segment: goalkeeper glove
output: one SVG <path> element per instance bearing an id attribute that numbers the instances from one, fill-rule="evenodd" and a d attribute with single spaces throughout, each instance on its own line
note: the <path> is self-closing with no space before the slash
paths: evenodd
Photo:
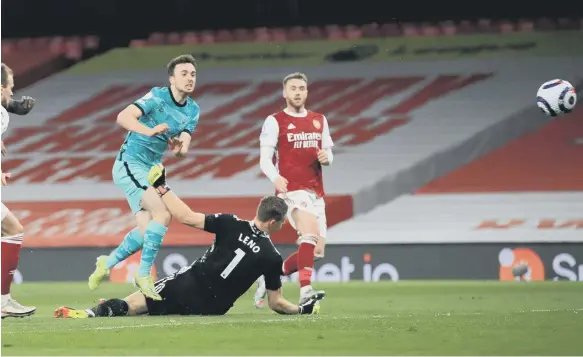
<path id="1" fill-rule="evenodd" d="M 35 99 L 31 97 L 27 96 L 23 96 L 20 101 L 14 100 L 10 100 L 6 107 L 7 111 L 19 115 L 25 115 L 29 113 L 33 108 L 35 103 Z"/>
<path id="2" fill-rule="evenodd" d="M 162 164 L 158 164 L 153 166 L 152 167 L 147 177 L 148 181 L 156 190 L 160 196 L 162 196 L 172 189 L 167 185 L 166 180 L 166 169 Z"/>

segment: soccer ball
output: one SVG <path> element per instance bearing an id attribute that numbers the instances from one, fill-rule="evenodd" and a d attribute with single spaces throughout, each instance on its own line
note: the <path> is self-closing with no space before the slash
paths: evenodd
<path id="1" fill-rule="evenodd" d="M 577 97 L 574 87 L 568 81 L 557 79 L 549 81 L 540 86 L 537 93 L 537 105 L 545 115 L 554 117 L 568 113 L 570 113 L 576 105 Z"/>

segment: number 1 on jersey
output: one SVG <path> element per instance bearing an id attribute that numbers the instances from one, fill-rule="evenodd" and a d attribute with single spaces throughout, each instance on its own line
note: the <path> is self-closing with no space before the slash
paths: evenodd
<path id="1" fill-rule="evenodd" d="M 242 249 L 238 248 L 235 251 L 235 256 L 233 259 L 227 266 L 220 275 L 223 279 L 226 279 L 234 269 L 240 262 L 246 254 Z"/>

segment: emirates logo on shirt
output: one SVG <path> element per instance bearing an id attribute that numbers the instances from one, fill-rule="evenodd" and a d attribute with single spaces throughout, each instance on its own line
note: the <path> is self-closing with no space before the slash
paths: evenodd
<path id="1" fill-rule="evenodd" d="M 302 132 L 300 133 L 287 133 L 288 142 L 293 143 L 294 148 L 319 148 L 318 144 L 322 139 L 322 134 L 316 132 L 308 133 Z"/>

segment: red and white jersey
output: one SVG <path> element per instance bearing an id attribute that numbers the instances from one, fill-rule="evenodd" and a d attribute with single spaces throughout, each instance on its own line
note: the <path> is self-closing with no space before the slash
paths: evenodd
<path id="1" fill-rule="evenodd" d="M 292 113 L 285 110 L 267 117 L 263 126 L 260 141 L 261 146 L 268 146 L 276 149 L 274 163 L 278 169 L 280 175 L 288 180 L 288 191 L 305 190 L 313 191 L 319 197 L 324 197 L 322 167 L 318 159 L 318 149 L 330 149 L 334 146 L 330 133 L 328 123 L 324 115 L 307 110 L 302 113 Z"/>
<path id="2" fill-rule="evenodd" d="M 1 131 L 2 135 L 5 133 L 8 127 L 9 123 L 9 114 L 7 110 L 2 106 L 0 106 L 1 110 Z"/>

